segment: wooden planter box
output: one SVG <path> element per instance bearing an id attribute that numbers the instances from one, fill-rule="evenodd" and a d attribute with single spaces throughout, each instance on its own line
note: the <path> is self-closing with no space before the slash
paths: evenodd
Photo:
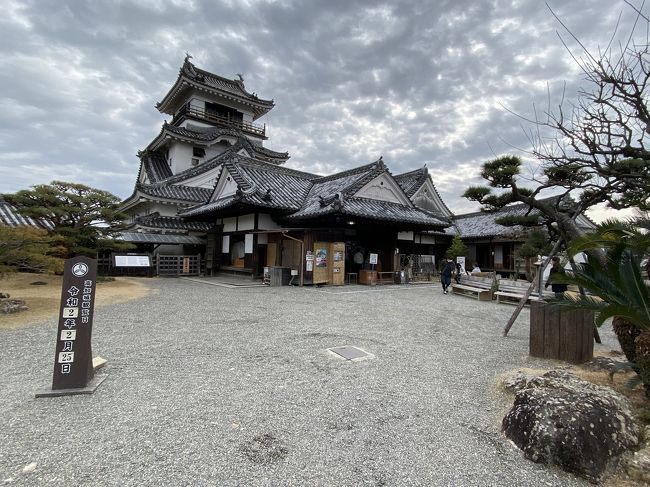
<path id="1" fill-rule="evenodd" d="M 550 307 L 546 302 L 532 302 L 530 312 L 530 331 L 529 352 L 531 356 L 563 360 L 574 363 L 582 363 L 593 359 L 594 329 L 594 313 L 589 311 L 560 309 L 556 307 Z"/>

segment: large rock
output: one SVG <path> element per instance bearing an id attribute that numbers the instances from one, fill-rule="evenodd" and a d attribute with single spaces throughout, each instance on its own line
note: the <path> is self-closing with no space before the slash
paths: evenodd
<path id="1" fill-rule="evenodd" d="M 519 376 L 506 382 L 506 387 L 516 391 L 514 406 L 503 419 L 502 428 L 507 437 L 523 450 L 526 457 L 536 462 L 553 464 L 593 482 L 598 482 L 609 469 L 618 463 L 619 456 L 629 449 L 637 446 L 639 441 L 639 430 L 633 419 L 627 399 L 609 388 L 598 386 L 580 379 L 576 376 L 565 371 L 554 370 L 537 377 Z"/>
<path id="2" fill-rule="evenodd" d="M 29 309 L 26 305 L 24 300 L 12 299 L 0 299 L 0 314 L 6 314 L 15 313 L 21 311 L 25 311 Z"/>

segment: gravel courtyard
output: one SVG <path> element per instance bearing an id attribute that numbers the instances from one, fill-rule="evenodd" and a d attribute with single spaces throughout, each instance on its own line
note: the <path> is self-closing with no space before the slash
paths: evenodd
<path id="1" fill-rule="evenodd" d="M 314 287 L 222 287 L 215 280 L 151 279 L 144 281 L 152 290 L 145 298 L 96 308 L 92 350 L 109 361 L 98 373 L 107 377 L 94 395 L 36 399 L 33 394 L 51 384 L 56 322 L 0 331 L 0 485 L 122 486 L 339 485 L 561 486 L 590 485 L 564 472 L 530 462 L 500 434 L 500 420 L 513 399 L 498 391 L 497 375 L 519 368 L 549 366 L 549 362 L 528 357 L 528 309 L 523 311 L 506 339 L 500 333 L 515 307 L 451 295 L 443 295 L 439 285 Z M 354 345 L 373 355 L 365 361 L 346 361 L 327 351 L 328 347 Z M 616 347 L 612 334 L 601 329 L 605 351 Z"/>

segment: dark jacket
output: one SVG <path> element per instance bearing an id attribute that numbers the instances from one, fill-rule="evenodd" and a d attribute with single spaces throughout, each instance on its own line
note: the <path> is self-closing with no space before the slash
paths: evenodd
<path id="1" fill-rule="evenodd" d="M 553 283 L 553 276 L 555 273 L 564 274 L 564 270 L 561 268 L 552 267 L 549 274 L 549 277 L 545 285 L 545 289 L 551 283 L 551 288 L 553 292 L 558 293 L 567 291 L 567 284 L 561 283 Z"/>

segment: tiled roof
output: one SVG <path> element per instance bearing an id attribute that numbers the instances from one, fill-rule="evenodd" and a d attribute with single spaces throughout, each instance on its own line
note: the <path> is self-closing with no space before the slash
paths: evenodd
<path id="1" fill-rule="evenodd" d="M 310 188 L 312 179 L 318 177 L 311 174 L 260 161 L 233 153 L 224 163 L 224 167 L 240 187 L 238 194 L 219 199 L 202 206 L 191 208 L 180 213 L 183 216 L 197 216 L 230 206 L 237 203 L 273 209 L 288 211 L 294 211 L 298 209 Z"/>
<path id="2" fill-rule="evenodd" d="M 44 219 L 35 219 L 21 215 L 16 208 L 0 198 L 0 226 L 16 227 L 25 226 L 48 229 L 51 230 L 55 227 L 50 220 Z"/>
<path id="3" fill-rule="evenodd" d="M 195 217 L 208 214 L 215 211 L 227 208 L 241 201 L 233 195 L 202 205 L 197 205 L 191 208 L 179 211 L 179 215 L 184 218 Z"/>
<path id="4" fill-rule="evenodd" d="M 205 188 L 177 185 L 153 184 L 155 185 L 139 185 L 135 188 L 142 193 L 152 196 L 168 199 L 182 200 L 188 202 L 203 202 L 207 200 L 213 190 Z"/>
<path id="5" fill-rule="evenodd" d="M 324 214 L 331 212 L 323 204 L 332 204 L 337 193 L 346 194 L 350 194 L 350 189 L 357 190 L 374 177 L 375 177 L 376 165 L 373 163 L 333 175 L 317 178 L 313 180 L 313 185 L 310 189 L 306 198 L 300 207 L 300 210 L 293 216 L 299 218 L 302 216 Z"/>
<path id="6" fill-rule="evenodd" d="M 254 184 L 248 188 L 255 188 L 254 192 L 245 192 L 244 199 L 251 204 L 276 208 L 281 208 L 294 210 L 298 209 L 308 192 L 314 175 L 262 162 L 249 158 L 237 156 L 238 164 L 228 163 L 228 167 L 232 167 L 231 175 L 238 173 Z"/>
<path id="7" fill-rule="evenodd" d="M 205 244 L 205 240 L 199 237 L 187 235 L 157 234 L 151 233 L 129 232 L 121 232 L 116 238 L 119 240 L 130 242 L 164 244 L 180 244 L 203 245 Z"/>
<path id="8" fill-rule="evenodd" d="M 213 223 L 196 221 L 187 221 L 178 217 L 162 216 L 157 212 L 151 214 L 142 216 L 136 218 L 136 224 L 143 227 L 171 230 L 195 231 L 199 232 L 208 231 L 213 225 Z"/>
<path id="9" fill-rule="evenodd" d="M 429 177 L 428 167 L 425 166 L 419 169 L 398 175 L 395 175 L 394 178 L 402 188 L 409 198 L 412 198 L 415 193 L 424 185 Z M 442 199 L 436 187 L 432 184 L 434 190 L 447 215 L 451 215 L 453 214 L 446 205 Z"/>
<path id="10" fill-rule="evenodd" d="M 224 167 L 237 183 L 239 188 L 237 193 L 201 206 L 197 206 L 180 212 L 182 217 L 195 217 L 239 204 L 282 210 L 287 214 L 285 218 L 292 221 L 304 220 L 331 214 L 342 214 L 381 221 L 400 222 L 446 227 L 449 223 L 435 215 L 417 207 L 353 196 L 361 187 L 387 170 L 381 160 L 364 166 L 326 177 L 322 177 L 258 161 L 241 156 L 234 156 L 224 163 Z"/>
<path id="11" fill-rule="evenodd" d="M 145 171 L 150 182 L 153 184 L 172 176 L 171 168 L 169 166 L 164 155 L 158 152 L 151 152 L 143 155 L 141 164 Z"/>
<path id="12" fill-rule="evenodd" d="M 267 100 L 258 98 L 256 94 L 247 91 L 242 80 L 233 80 L 225 78 L 196 67 L 187 60 L 181 69 L 182 73 L 190 78 L 208 86 L 231 93 L 235 95 L 243 97 L 260 104 L 273 106 L 273 100 Z"/>
<path id="13" fill-rule="evenodd" d="M 197 141 L 210 142 L 220 136 L 229 135 L 235 137 L 241 136 L 241 131 L 231 128 L 205 127 L 200 127 L 192 125 L 188 125 L 188 127 L 180 127 L 169 124 L 163 124 L 163 131 L 166 130 L 171 133 L 186 138 L 193 139 Z"/>
<path id="14" fill-rule="evenodd" d="M 395 175 L 394 178 L 402 188 L 409 198 L 425 183 L 429 175 L 426 166 L 425 167 L 412 171 L 398 175 Z"/>
<path id="15" fill-rule="evenodd" d="M 190 87 L 215 94 L 247 105 L 253 110 L 256 119 L 273 109 L 274 104 L 273 100 L 260 99 L 256 94 L 247 91 L 241 78 L 237 80 L 231 80 L 195 67 L 187 56 L 180 70 L 177 80 L 161 101 L 156 105 L 161 112 L 167 112 L 174 103 L 175 99 L 180 96 Z"/>
<path id="16" fill-rule="evenodd" d="M 527 214 L 536 214 L 535 210 L 529 213 L 529 206 L 522 203 L 509 205 L 496 212 L 481 212 L 459 215 L 454 218 L 454 222 L 460 233 L 460 237 L 467 238 L 496 237 L 512 237 L 517 235 L 521 235 L 525 228 L 519 225 L 511 226 L 504 226 L 496 223 L 496 219 L 506 216 L 523 216 Z"/>
<path id="17" fill-rule="evenodd" d="M 312 212 L 299 211 L 286 217 L 289 220 L 302 220 L 318 216 L 335 213 L 381 221 L 398 222 L 404 222 L 427 225 L 433 225 L 443 227 L 450 224 L 416 207 L 408 207 L 402 204 L 365 198 L 353 198 L 344 198 L 341 204 L 334 202 L 331 204 Z"/>

